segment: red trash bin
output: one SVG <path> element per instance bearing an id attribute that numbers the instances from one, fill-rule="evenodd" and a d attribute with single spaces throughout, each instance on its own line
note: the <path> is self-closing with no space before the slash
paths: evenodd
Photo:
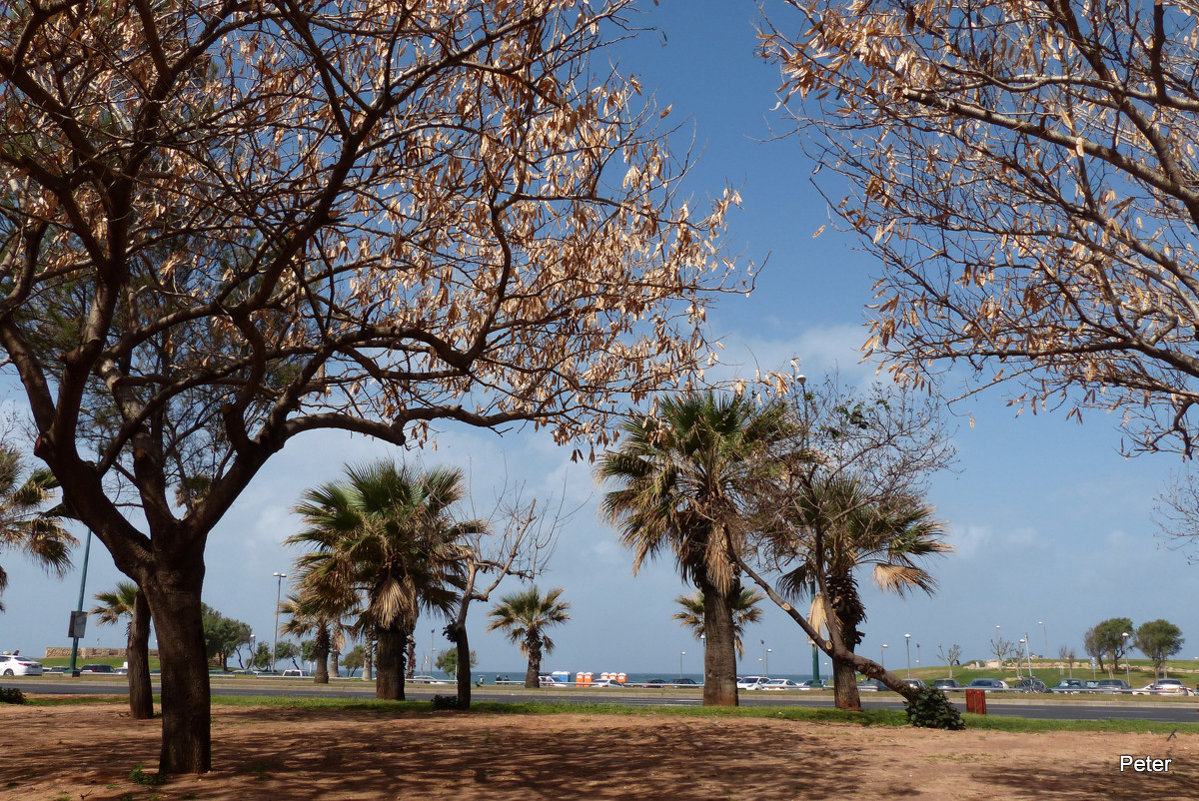
<path id="1" fill-rule="evenodd" d="M 987 714 L 985 689 L 965 689 L 966 701 L 966 712 L 971 713 L 985 715 Z"/>

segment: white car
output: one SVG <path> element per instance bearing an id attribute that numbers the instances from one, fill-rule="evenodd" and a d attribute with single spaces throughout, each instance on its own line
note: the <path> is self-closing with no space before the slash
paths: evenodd
<path id="1" fill-rule="evenodd" d="M 760 688 L 764 690 L 784 691 L 806 689 L 801 687 L 798 683 L 792 680 L 783 678 L 769 680 Z"/>
<path id="2" fill-rule="evenodd" d="M 9 676 L 25 675 L 30 676 L 43 676 L 43 667 L 40 662 L 14 654 L 6 653 L 0 655 L 0 675 Z"/>
<path id="3" fill-rule="evenodd" d="M 1183 682 L 1177 679 L 1159 679 L 1141 688 L 1132 690 L 1133 695 L 1150 694 L 1185 695 L 1189 695 L 1190 692 Z"/>
<path id="4" fill-rule="evenodd" d="M 624 686 L 621 683 L 614 679 L 598 679 L 587 685 L 590 688 L 619 688 Z"/>
<path id="5" fill-rule="evenodd" d="M 752 690 L 761 689 L 766 683 L 770 681 L 770 678 L 766 676 L 747 676 L 737 680 L 737 688 L 740 690 Z"/>

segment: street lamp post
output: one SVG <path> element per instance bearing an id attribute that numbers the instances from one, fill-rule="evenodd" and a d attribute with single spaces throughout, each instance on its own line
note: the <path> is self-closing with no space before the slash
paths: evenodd
<path id="1" fill-rule="evenodd" d="M 1125 648 L 1124 646 L 1126 667 L 1126 676 L 1127 682 L 1131 687 L 1130 667 L 1129 658 L 1127 654 L 1128 648 L 1128 639 L 1130 636 L 1129 632 L 1123 632 L 1122 636 L 1124 640 Z"/>
<path id="2" fill-rule="evenodd" d="M 279 618 L 281 594 L 281 584 L 282 578 L 286 577 L 286 573 L 274 572 L 273 574 L 277 579 L 277 594 L 275 614 L 274 636 L 270 664 L 271 672 L 274 673 L 275 669 L 277 653 L 277 646 L 279 627 Z"/>
<path id="3" fill-rule="evenodd" d="M 255 643 L 256 635 L 252 633 L 249 635 L 250 653 L 250 669 L 253 669 L 253 662 L 255 655 Z"/>
<path id="4" fill-rule="evenodd" d="M 911 661 L 910 652 L 910 643 L 911 637 L 910 633 L 905 633 L 904 637 L 905 639 L 905 648 L 907 665 L 906 668 L 906 677 L 910 678 Z"/>
<path id="5" fill-rule="evenodd" d="M 767 648 L 765 652 L 764 663 L 764 674 L 769 678 L 770 675 L 768 661 L 770 652 L 771 654 L 773 649 Z"/>
<path id="6" fill-rule="evenodd" d="M 885 643 L 881 645 L 880 654 L 880 665 L 885 671 L 885 649 L 889 646 Z"/>
<path id="7" fill-rule="evenodd" d="M 1021 675 L 1022 669 L 1019 664 L 1019 655 L 1017 651 L 1017 675 L 1018 679 Z M 1027 638 L 1022 638 L 1018 641 L 1019 645 L 1023 646 L 1027 652 Z M 1030 679 L 1031 677 L 1031 666 L 1030 668 Z"/>
<path id="8" fill-rule="evenodd" d="M 431 675 L 433 673 L 435 657 L 434 659 L 434 647 L 435 629 L 431 628 L 430 633 L 429 670 L 426 672 Z"/>
<path id="9" fill-rule="evenodd" d="M 1049 650 L 1046 624 L 1042 621 L 1038 621 L 1038 625 L 1042 627 L 1044 636 L 1045 651 L 1043 655 L 1046 660 L 1050 658 Z"/>
<path id="10" fill-rule="evenodd" d="M 679 670 L 680 680 L 683 676 L 683 668 L 684 666 L 683 659 L 687 653 L 685 651 L 681 651 L 680 654 L 680 672 Z"/>

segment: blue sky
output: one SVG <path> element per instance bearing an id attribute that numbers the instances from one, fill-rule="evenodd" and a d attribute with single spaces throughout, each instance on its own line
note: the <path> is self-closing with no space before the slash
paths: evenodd
<path id="1" fill-rule="evenodd" d="M 1017 416 L 994 394 L 955 404 L 957 470 L 937 477 L 929 494 L 958 551 L 932 566 L 941 586 L 933 598 L 881 596 L 863 579 L 868 617 L 861 652 L 875 659 L 886 642 L 888 667 L 903 666 L 904 633 L 912 634 L 912 661 L 934 662 L 939 645 L 961 644 L 965 658 L 984 658 L 996 626 L 1012 641 L 1029 633 L 1033 652 L 1069 645 L 1082 654 L 1082 632 L 1111 616 L 1172 620 L 1193 640 L 1180 657 L 1199 655 L 1199 611 L 1188 611 L 1197 573 L 1182 552 L 1165 547 L 1152 520 L 1155 498 L 1179 463 L 1171 456 L 1122 458 L 1114 416 L 1091 412 L 1082 425 L 1051 414 Z M 717 193 L 726 182 L 741 190 L 745 207 L 731 217 L 732 251 L 765 266 L 751 298 L 726 297 L 709 317 L 712 333 L 726 345 L 725 361 L 775 368 L 796 356 L 809 377 L 837 368 L 850 381 L 869 381 L 874 369 L 857 361 L 876 264 L 832 227 L 817 239 L 812 234 L 831 219 L 810 178 L 812 168 L 795 138 L 773 139 L 787 127 L 774 111 L 777 71 L 755 58 L 755 3 L 665 0 L 638 21 L 658 28 L 611 52 L 623 70 L 635 72 L 662 106 L 673 105 L 677 150 L 693 139 L 699 163 L 688 180 L 697 197 Z M 646 565 L 634 579 L 629 555 L 595 513 L 600 494 L 587 464 L 570 464 L 569 451 L 528 430 L 497 434 L 458 427 L 444 429 L 435 450 L 402 453 L 370 440 L 323 432 L 295 441 L 263 471 L 209 539 L 205 602 L 251 624 L 260 638 L 271 634 L 276 586 L 273 571 L 288 571 L 294 554 L 280 544 L 299 524 L 288 511 L 304 488 L 339 477 L 343 463 L 389 456 L 468 469 L 478 509 L 488 508 L 501 482 L 523 481 L 531 493 L 566 496 L 566 506 L 578 509 L 564 527 L 542 587 L 564 587 L 574 619 L 553 634 L 558 647 L 545 663 L 546 669 L 674 673 L 682 653 L 686 672 L 700 671 L 700 645 L 671 620 L 674 597 L 686 591 L 668 561 Z M 0 623 L 0 649 L 38 655 L 48 645 L 66 645 L 67 618 L 79 592 L 79 570 L 58 582 L 6 552 L 10 582 Z M 751 629 L 743 673 L 757 673 L 762 648 L 769 648 L 772 673 L 806 673 L 811 651 L 797 626 L 771 607 L 764 623 Z M 515 647 L 498 634 L 485 634 L 485 606 L 475 605 L 469 631 L 482 671 L 520 672 L 523 663 Z M 110 588 L 120 578 L 105 551 L 93 549 L 86 596 Z M 122 630 L 90 624 L 85 644 L 122 645 Z M 419 659 L 423 661 L 440 621 L 423 619 L 417 629 Z M 779 9 L 774 20 L 785 29 L 800 23 Z M 950 379 L 945 394 L 961 388 Z M 436 635 L 436 651 L 449 645 Z"/>

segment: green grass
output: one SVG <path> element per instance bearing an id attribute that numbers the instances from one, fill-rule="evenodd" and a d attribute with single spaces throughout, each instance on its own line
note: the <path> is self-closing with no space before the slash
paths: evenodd
<path id="1" fill-rule="evenodd" d="M 473 702 L 471 711 L 445 713 L 457 715 L 500 715 L 557 714 L 635 716 L 654 715 L 695 718 L 755 718 L 898 727 L 907 725 L 906 713 L 900 710 L 867 710 L 860 713 L 797 706 L 788 708 L 766 707 L 627 706 L 609 703 L 575 704 L 540 702 L 517 703 Z M 1032 733 L 1063 731 L 1085 731 L 1122 733 L 1199 734 L 1199 723 L 1177 723 L 1131 720 L 1049 720 L 967 714 L 963 716 L 969 729 Z M 278 707 L 320 710 L 326 709 L 393 714 L 433 714 L 431 701 L 384 701 L 374 700 L 348 701 L 344 699 L 214 696 L 214 704 L 248 707 Z"/>

